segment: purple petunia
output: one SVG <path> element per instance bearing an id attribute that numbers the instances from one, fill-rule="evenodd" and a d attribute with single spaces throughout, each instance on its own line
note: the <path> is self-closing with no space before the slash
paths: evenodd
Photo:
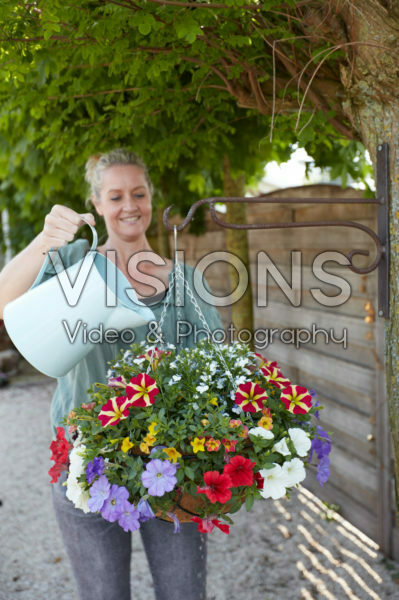
<path id="1" fill-rule="evenodd" d="M 156 451 L 160 449 L 167 448 L 167 446 L 165 445 L 157 445 L 152 448 L 150 452 L 150 456 Z"/>
<path id="2" fill-rule="evenodd" d="M 126 382 L 122 376 L 117 376 L 109 378 L 108 383 L 108 387 L 122 388 L 126 387 Z"/>
<path id="3" fill-rule="evenodd" d="M 89 462 L 86 467 L 86 478 L 88 483 L 91 484 L 96 476 L 100 476 L 103 475 L 105 468 L 105 463 L 104 459 L 101 455 L 100 457 L 95 457 L 94 460 Z"/>
<path id="4" fill-rule="evenodd" d="M 109 497 L 111 486 L 105 475 L 101 475 L 98 480 L 94 482 L 89 491 L 90 497 L 87 503 L 88 508 L 92 512 L 96 512 L 101 510 L 106 500 Z"/>
<path id="5" fill-rule="evenodd" d="M 155 515 L 148 501 L 141 498 L 138 503 L 137 506 L 137 511 L 138 509 L 140 515 L 139 518 L 140 522 L 144 522 L 152 518 L 155 518 Z"/>
<path id="6" fill-rule="evenodd" d="M 317 480 L 322 487 L 324 483 L 328 480 L 330 473 L 330 461 L 328 457 L 329 456 L 324 456 L 320 461 L 318 465 L 317 474 Z"/>
<path id="7" fill-rule="evenodd" d="M 325 431 L 317 424 L 316 429 L 318 437 L 314 438 L 311 443 L 311 448 L 309 458 L 309 463 L 312 461 L 313 452 L 315 452 L 319 461 L 317 468 L 317 479 L 321 486 L 328 480 L 330 473 L 330 464 L 329 455 L 331 451 L 331 441 L 326 431 Z"/>
<path id="8" fill-rule="evenodd" d="M 162 496 L 173 489 L 177 482 L 175 475 L 177 467 L 167 460 L 163 461 L 159 459 L 153 459 L 147 464 L 146 469 L 141 475 L 141 479 L 144 486 L 148 488 L 148 493 L 152 496 Z"/>
<path id="9" fill-rule="evenodd" d="M 127 500 L 124 500 L 121 504 L 121 511 L 118 520 L 119 525 L 123 528 L 125 532 L 132 531 L 139 529 L 140 525 L 139 519 L 140 515 L 139 511 Z"/>
<path id="10" fill-rule="evenodd" d="M 316 430 L 318 437 L 314 438 L 311 443 L 311 448 L 309 458 L 309 462 L 311 462 L 314 451 L 316 453 L 319 460 L 326 456 L 328 456 L 331 451 L 331 441 L 326 431 L 325 431 L 317 424 Z"/>
<path id="11" fill-rule="evenodd" d="M 174 533 L 180 533 L 180 522 L 176 514 L 167 511 L 166 513 L 174 522 Z"/>
<path id="12" fill-rule="evenodd" d="M 128 490 L 123 486 L 121 487 L 115 484 L 112 486 L 108 497 L 105 501 L 103 506 L 101 510 L 101 514 L 104 519 L 111 522 L 114 522 L 118 520 L 121 514 L 123 506 L 124 501 L 128 500 L 129 494 Z"/>

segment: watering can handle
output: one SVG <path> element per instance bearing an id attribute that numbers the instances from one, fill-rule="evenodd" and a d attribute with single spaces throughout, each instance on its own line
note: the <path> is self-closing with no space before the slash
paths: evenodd
<path id="1" fill-rule="evenodd" d="M 44 272 L 48 265 L 50 260 L 50 253 L 59 250 L 56 248 L 50 248 L 45 259 L 43 264 L 34 282 L 31 287 L 35 287 L 40 281 L 44 273 Z M 93 238 L 89 253 L 95 251 L 97 247 L 98 241 L 98 236 L 96 230 L 89 222 L 85 217 L 81 216 L 81 218 L 90 228 L 92 232 Z"/>

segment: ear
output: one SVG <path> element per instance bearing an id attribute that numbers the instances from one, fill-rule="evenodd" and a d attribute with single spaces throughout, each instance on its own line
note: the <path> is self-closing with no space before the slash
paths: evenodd
<path id="1" fill-rule="evenodd" d="M 98 202 L 93 193 L 91 196 L 91 200 L 94 207 L 96 211 L 99 216 L 103 216 L 103 213 L 101 207 L 101 203 Z"/>

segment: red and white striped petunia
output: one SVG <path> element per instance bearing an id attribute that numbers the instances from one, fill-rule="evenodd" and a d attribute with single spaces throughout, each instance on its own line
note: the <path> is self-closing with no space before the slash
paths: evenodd
<path id="1" fill-rule="evenodd" d="M 276 367 L 274 367 L 270 366 L 265 366 L 261 368 L 261 371 L 267 380 L 269 382 L 273 384 L 280 389 L 284 388 L 291 384 L 290 380 L 284 377 L 280 370 Z"/>
<path id="2" fill-rule="evenodd" d="M 101 422 L 103 427 L 110 425 L 114 425 L 118 424 L 120 420 L 128 417 L 129 413 L 130 401 L 126 396 L 117 396 L 109 399 L 107 403 L 103 406 L 100 412 L 98 417 Z"/>
<path id="3" fill-rule="evenodd" d="M 144 358 L 151 363 L 151 367 L 153 371 L 157 368 L 160 359 L 164 356 L 166 356 L 170 354 L 170 352 L 168 351 L 161 350 L 156 347 L 154 349 L 150 349 L 144 354 L 139 356 L 139 358 Z"/>
<path id="4" fill-rule="evenodd" d="M 280 399 L 284 404 L 288 411 L 294 414 L 306 414 L 310 410 L 312 398 L 308 390 L 304 387 L 296 385 L 291 385 L 286 387 L 282 390 Z"/>
<path id="5" fill-rule="evenodd" d="M 244 411 L 251 412 L 256 412 L 262 410 L 263 406 L 263 401 L 267 400 L 267 396 L 266 391 L 257 384 L 249 381 L 244 383 L 239 386 L 235 396 L 235 400 L 236 404 L 240 406 Z"/>
<path id="6" fill-rule="evenodd" d="M 265 367 L 277 368 L 279 371 L 280 369 L 276 361 L 270 361 L 268 360 L 260 354 L 258 353 L 254 353 L 258 360 L 260 368 Z"/>
<path id="7" fill-rule="evenodd" d="M 129 383 L 126 387 L 126 394 L 129 399 L 130 405 L 140 407 L 144 407 L 152 405 L 155 401 L 155 396 L 159 393 L 159 389 L 156 386 L 155 380 L 145 373 L 142 373 L 132 378 L 131 378 Z"/>

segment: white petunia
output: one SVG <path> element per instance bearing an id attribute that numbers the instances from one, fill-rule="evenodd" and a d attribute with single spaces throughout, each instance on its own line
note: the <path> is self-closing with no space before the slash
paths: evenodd
<path id="1" fill-rule="evenodd" d="M 194 410 L 198 410 L 199 409 L 199 405 L 195 402 L 191 404 L 193 405 L 192 406 Z"/>
<path id="2" fill-rule="evenodd" d="M 70 473 L 67 479 L 67 488 L 66 495 L 69 500 L 73 503 L 75 507 L 82 510 L 86 513 L 90 512 L 87 503 L 90 497 L 89 491 L 84 490 L 83 486 L 79 483 L 77 479 L 74 475 Z"/>
<path id="3" fill-rule="evenodd" d="M 262 427 L 257 427 L 249 429 L 248 434 L 251 434 L 257 437 L 261 437 L 265 439 L 271 439 L 275 438 L 273 432 Z"/>
<path id="4" fill-rule="evenodd" d="M 283 438 L 273 446 L 272 450 L 281 454 L 285 456 L 291 454 L 291 452 L 288 447 L 287 445 L 286 438 Z"/>
<path id="5" fill-rule="evenodd" d="M 209 388 L 209 386 L 205 384 L 201 384 L 197 386 L 196 389 L 199 393 L 202 393 L 208 390 Z"/>
<path id="6" fill-rule="evenodd" d="M 84 471 L 84 462 L 82 454 L 83 454 L 85 449 L 85 445 L 81 444 L 77 445 L 71 450 L 69 458 L 70 460 L 69 473 L 73 475 L 76 478 L 80 477 L 80 476 Z"/>
<path id="7" fill-rule="evenodd" d="M 307 432 L 300 428 L 289 428 L 288 431 L 290 437 L 294 445 L 296 451 L 299 456 L 303 457 L 307 455 L 310 449 L 311 445 L 311 441 Z"/>
<path id="8" fill-rule="evenodd" d="M 306 473 L 303 462 L 298 458 L 295 458 L 289 461 L 288 461 L 283 464 L 282 468 L 284 475 L 287 488 L 294 486 L 304 480 L 306 476 Z"/>
<path id="9" fill-rule="evenodd" d="M 286 477 L 281 466 L 274 462 L 274 467 L 270 469 L 263 469 L 259 471 L 261 476 L 264 478 L 263 488 L 260 492 L 263 498 L 268 498 L 277 499 L 282 497 L 286 495 L 286 483 L 285 485 Z"/>
<path id="10" fill-rule="evenodd" d="M 237 387 L 242 384 L 246 382 L 247 381 L 247 377 L 244 375 L 242 375 L 235 379 L 235 384 Z"/>

